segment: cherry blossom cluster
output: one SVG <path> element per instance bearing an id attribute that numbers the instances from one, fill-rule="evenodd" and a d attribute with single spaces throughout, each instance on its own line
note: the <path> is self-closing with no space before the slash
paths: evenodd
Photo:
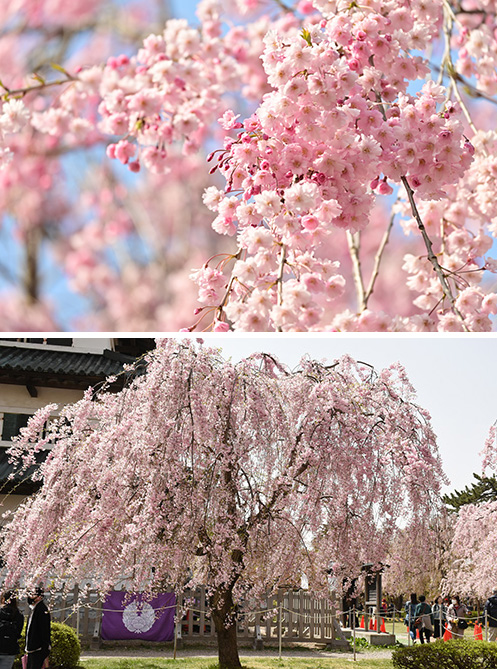
<path id="1" fill-rule="evenodd" d="M 123 139 L 108 146 L 107 155 L 129 166 L 132 171 L 138 171 L 142 162 L 151 172 L 160 173 L 168 170 L 167 149 L 174 140 L 184 141 L 184 150 L 187 154 L 197 151 L 205 135 L 206 128 L 222 110 L 221 94 L 228 88 L 234 88 L 240 76 L 236 61 L 217 37 L 217 22 L 205 23 L 203 34 L 189 26 L 185 20 L 169 20 L 162 35 L 149 35 L 135 58 L 111 58 L 104 69 L 100 86 L 102 101 L 99 110 L 103 118 L 100 129 L 110 135 L 124 135 Z M 134 138 L 141 147 L 138 153 Z"/>
<path id="2" fill-rule="evenodd" d="M 470 3 L 465 3 L 464 8 L 454 16 L 457 30 L 452 39 L 452 45 L 457 55 L 456 72 L 469 81 L 475 84 L 477 90 L 491 96 L 497 94 L 497 47 L 495 39 L 497 24 L 495 3 L 478 0 Z"/>
<path id="3" fill-rule="evenodd" d="M 485 287 L 482 282 L 485 269 L 492 274 L 497 272 L 497 263 L 488 253 L 492 252 L 493 239 L 497 232 L 497 212 L 493 195 L 495 187 L 494 158 L 497 147 L 497 133 L 480 131 L 471 139 L 475 150 L 472 163 L 459 181 L 448 189 L 449 201 L 421 201 L 419 207 L 420 213 L 427 231 L 439 255 L 441 265 L 448 270 L 458 294 L 456 304 L 472 331 L 490 331 L 492 327 L 491 317 L 497 313 L 497 293 Z M 430 265 L 425 257 L 409 254 L 404 257 L 404 267 L 408 274 L 407 285 L 418 294 L 413 302 L 420 308 L 427 311 L 434 310 L 441 300 L 441 290 Z M 462 322 L 450 312 L 439 316 L 439 329 L 443 331 L 462 331 Z M 416 221 L 409 216 L 402 223 L 407 234 L 416 230 Z M 408 215 L 407 207 L 401 209 Z"/>
<path id="4" fill-rule="evenodd" d="M 391 545 L 387 562 L 388 566 L 383 575 L 382 590 L 392 596 L 403 596 L 410 592 L 423 593 L 435 597 L 440 593 L 440 585 L 450 566 L 450 549 L 453 536 L 453 522 L 448 511 L 441 506 L 432 512 L 424 528 L 420 531 L 415 522 L 401 529 L 395 537 Z"/>
<path id="5" fill-rule="evenodd" d="M 3 140 L 6 135 L 19 132 L 28 121 L 30 113 L 21 100 L 14 99 L 10 99 L 2 103 L 0 114 L 0 169 L 8 165 L 13 157 L 13 153 L 7 141 L 5 147 Z"/>
<path id="6" fill-rule="evenodd" d="M 478 504 L 468 504 L 461 507 L 454 528 L 454 537 L 450 551 L 451 567 L 444 582 L 445 590 L 457 591 L 463 595 L 477 597 L 484 601 L 489 595 L 489 588 L 488 584 L 494 580 L 496 564 L 494 546 L 497 539 L 496 525 L 497 513 L 497 502 L 491 501 Z"/>
<path id="7" fill-rule="evenodd" d="M 212 225 L 220 234 L 237 235 L 239 250 L 232 274 L 228 304 L 222 309 L 237 330 L 265 330 L 320 329 L 333 326 L 329 305 L 343 290 L 344 280 L 334 263 L 320 256 L 318 250 L 324 239 L 338 227 L 353 232 L 366 228 L 376 193 L 384 196 L 393 192 L 389 181 L 399 182 L 404 175 L 419 198 L 439 198 L 445 195 L 444 188 L 462 176 L 471 163 L 474 148 L 464 137 L 457 104 L 445 104 L 445 90 L 429 80 L 414 97 L 406 92 L 408 81 L 424 75 L 427 69 L 420 59 L 403 51 L 412 46 L 405 31 L 413 27 L 406 19 L 407 10 L 390 16 L 357 10 L 312 25 L 290 43 L 274 32 L 267 33 L 263 60 L 269 81 L 275 90 L 265 96 L 257 112 L 241 124 L 233 113 L 223 115 L 222 123 L 225 130 L 243 129 L 235 139 L 229 137 L 218 157 L 218 166 L 228 181 L 224 192 L 211 186 L 203 197 L 206 205 L 218 214 Z M 194 275 L 200 285 L 202 302 L 222 295 L 227 285 L 218 269 L 205 268 Z M 381 61 L 381 70 L 374 66 L 375 58 Z"/>
<path id="8" fill-rule="evenodd" d="M 202 22 L 200 30 L 193 28 L 183 19 L 169 20 L 162 34 L 148 36 L 136 56 L 130 59 L 124 56 L 110 58 L 103 71 L 99 89 L 102 99 L 99 109 L 102 119 L 98 127 L 105 134 L 123 136 L 119 141 L 108 146 L 107 155 L 125 164 L 133 171 L 139 171 L 141 164 L 154 173 L 166 172 L 171 168 L 167 159 L 169 145 L 176 141 L 180 142 L 186 155 L 196 152 L 205 138 L 208 127 L 226 108 L 223 96 L 226 92 L 236 90 L 242 81 L 242 94 L 250 98 L 258 99 L 270 88 L 260 61 L 264 36 L 272 25 L 267 16 L 247 25 L 229 29 L 223 40 L 219 38 L 224 28 L 222 21 L 222 3 L 215 0 L 205 0 L 198 5 L 197 14 Z M 291 13 L 286 19 L 276 23 L 285 33 L 298 30 L 299 21 Z"/>

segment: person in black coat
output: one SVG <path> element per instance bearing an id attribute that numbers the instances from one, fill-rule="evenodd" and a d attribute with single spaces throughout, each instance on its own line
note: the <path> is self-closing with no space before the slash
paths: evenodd
<path id="1" fill-rule="evenodd" d="M 492 597 L 490 596 L 485 605 L 484 609 L 487 613 L 488 631 L 488 640 L 492 642 L 497 642 L 497 588 L 494 588 Z"/>
<path id="2" fill-rule="evenodd" d="M 24 621 L 24 617 L 17 607 L 16 597 L 12 591 L 6 591 L 1 595 L 0 602 L 0 669 L 12 669 L 14 661 L 19 652 L 19 640 L 23 627 Z"/>
<path id="3" fill-rule="evenodd" d="M 50 649 L 50 639 L 51 631 L 50 614 L 44 600 L 44 593 L 42 588 L 35 588 L 37 589 L 28 596 L 28 603 L 32 609 L 28 622 L 26 632 L 26 653 L 28 658 L 27 669 L 45 669 L 48 665 L 48 660 Z"/>

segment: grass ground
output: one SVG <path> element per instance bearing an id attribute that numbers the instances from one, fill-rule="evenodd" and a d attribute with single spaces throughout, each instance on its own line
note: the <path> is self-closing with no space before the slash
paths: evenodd
<path id="1" fill-rule="evenodd" d="M 355 663 L 351 655 L 343 658 L 284 658 L 280 660 L 276 658 L 242 658 L 243 669 L 350 669 L 352 665 L 358 669 L 392 669 L 393 665 L 390 659 L 358 659 Z M 81 666 L 85 669 L 217 669 L 217 663 L 210 658 L 159 659 L 145 658 L 107 658 L 90 658 L 81 660 Z"/>

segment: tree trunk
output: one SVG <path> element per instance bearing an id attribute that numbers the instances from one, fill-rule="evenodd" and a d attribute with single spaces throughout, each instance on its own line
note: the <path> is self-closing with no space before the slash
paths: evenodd
<path id="1" fill-rule="evenodd" d="M 238 651 L 237 638 L 237 629 L 233 603 L 231 592 L 224 592 L 223 594 L 217 593 L 212 598 L 215 604 L 212 609 L 212 618 L 216 630 L 218 645 L 219 669 L 241 669 L 241 665 Z"/>
<path id="2" fill-rule="evenodd" d="M 29 304 L 33 304 L 37 302 L 39 298 L 39 275 L 38 258 L 40 238 L 39 230 L 35 229 L 31 229 L 26 232 L 25 249 L 25 260 L 24 277 L 23 281 L 24 285 L 24 293 Z"/>

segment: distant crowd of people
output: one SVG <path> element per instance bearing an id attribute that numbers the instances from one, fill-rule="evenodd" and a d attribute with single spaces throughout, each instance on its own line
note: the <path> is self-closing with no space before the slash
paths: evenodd
<path id="1" fill-rule="evenodd" d="M 459 596 L 455 595 L 445 599 L 440 596 L 431 604 L 427 602 L 425 596 L 421 595 L 418 599 L 415 593 L 411 593 L 410 599 L 405 606 L 405 624 L 409 629 L 409 633 L 414 644 L 418 638 L 421 643 L 429 643 L 431 638 L 436 639 L 443 638 L 445 631 L 449 630 L 452 639 L 463 639 L 465 630 L 469 627 L 467 618 L 469 611 L 465 604 L 461 602 Z M 488 599 L 484 608 L 488 625 L 488 641 L 497 641 L 497 588 L 495 588 L 492 595 Z"/>
<path id="2" fill-rule="evenodd" d="M 51 629 L 50 614 L 44 600 L 44 593 L 42 588 L 37 588 L 28 594 L 27 600 L 30 610 L 26 628 L 25 654 L 22 663 L 23 669 L 48 669 L 49 660 Z M 24 625 L 24 617 L 18 607 L 15 591 L 7 591 L 2 594 L 0 601 L 0 669 L 12 669 L 15 660 L 20 651 L 19 641 Z"/>

